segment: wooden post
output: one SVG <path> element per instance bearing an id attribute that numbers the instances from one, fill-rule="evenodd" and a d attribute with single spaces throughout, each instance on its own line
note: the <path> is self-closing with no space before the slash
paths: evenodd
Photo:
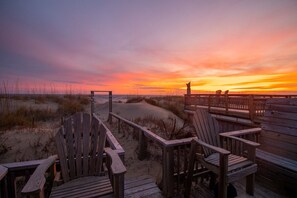
<path id="1" fill-rule="evenodd" d="M 173 148 L 171 147 L 166 147 L 166 145 L 163 149 L 163 168 L 162 172 L 163 176 L 162 180 L 163 184 L 163 191 L 166 197 L 171 197 L 173 196 L 174 184 L 174 163 Z"/>
<path id="2" fill-rule="evenodd" d="M 209 95 L 208 98 L 208 110 L 210 113 L 211 101 L 211 95 Z"/>
<path id="3" fill-rule="evenodd" d="M 249 98 L 249 104 L 248 102 L 249 110 L 249 116 L 252 121 L 254 120 L 255 114 L 254 100 L 254 96 L 252 95 L 250 95 Z"/>
<path id="4" fill-rule="evenodd" d="M 255 173 L 251 174 L 246 177 L 246 192 L 251 195 L 254 195 L 254 191 L 255 177 Z M 247 155 L 248 160 L 249 160 L 255 163 L 256 159 L 256 149 L 253 147 L 248 147 L 248 157 Z"/>
<path id="5" fill-rule="evenodd" d="M 225 103 L 226 115 L 228 112 L 228 105 L 229 107 L 228 102 L 228 92 L 225 92 Z"/>
<path id="6" fill-rule="evenodd" d="M 226 155 L 220 154 L 220 163 L 219 184 L 219 198 L 226 198 L 227 196 L 227 184 L 228 186 L 227 180 L 227 176 L 228 160 L 228 155 Z"/>
<path id="7" fill-rule="evenodd" d="M 7 180 L 7 176 L 4 176 L 0 182 L 0 197 L 7 198 L 8 196 L 8 191 Z"/>
<path id="8" fill-rule="evenodd" d="M 95 103 L 94 98 L 94 91 L 91 91 L 91 96 L 90 94 L 91 100 L 91 116 L 94 112 L 94 101 Z"/>
<path id="9" fill-rule="evenodd" d="M 109 91 L 109 114 L 108 119 L 110 122 L 111 124 L 112 122 L 112 116 L 110 114 L 112 111 L 112 91 Z"/>
<path id="10" fill-rule="evenodd" d="M 139 134 L 139 148 L 138 159 L 141 160 L 145 159 L 147 155 L 147 140 L 145 136 L 143 131 L 139 129 L 138 128 Z"/>
<path id="11" fill-rule="evenodd" d="M 121 174 L 116 176 L 115 175 L 113 183 L 114 191 L 114 197 L 117 198 L 123 198 L 124 196 L 124 174 Z"/>
<path id="12" fill-rule="evenodd" d="M 188 172 L 186 181 L 185 186 L 185 195 L 183 195 L 187 198 L 191 197 L 190 196 L 191 189 L 192 183 L 192 179 L 194 171 L 195 155 L 195 153 L 197 149 L 197 144 L 193 139 L 191 142 L 191 148 L 190 153 L 189 164 L 187 168 L 188 168 Z"/>
<path id="13" fill-rule="evenodd" d="M 7 176 L 7 178 L 8 182 L 7 180 L 8 197 L 15 198 L 13 197 L 17 197 L 16 192 L 16 188 L 15 173 L 13 172 L 9 172 Z"/>

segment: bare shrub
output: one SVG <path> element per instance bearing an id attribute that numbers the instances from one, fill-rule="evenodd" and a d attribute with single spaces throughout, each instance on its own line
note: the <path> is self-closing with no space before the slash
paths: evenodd
<path id="1" fill-rule="evenodd" d="M 146 127 L 150 130 L 154 132 L 158 135 L 168 140 L 176 139 L 180 139 L 193 136 L 191 132 L 192 131 L 193 131 L 190 125 L 186 122 L 184 122 L 182 127 L 178 127 L 176 123 L 178 121 L 174 118 L 169 117 L 166 121 L 152 116 L 146 116 L 148 117 L 140 118 L 135 118 L 134 122 L 142 126 Z"/>
<path id="2" fill-rule="evenodd" d="M 75 100 L 64 100 L 62 104 L 60 104 L 57 111 L 60 114 L 58 115 L 65 116 L 69 116 L 77 112 L 85 111 L 84 110 L 84 106 L 77 101 Z"/>
<path id="3" fill-rule="evenodd" d="M 7 138 L 3 138 L 1 135 L 0 133 L 0 155 L 4 154 L 11 148 L 6 145 Z"/>
<path id="4" fill-rule="evenodd" d="M 126 103 L 137 103 L 142 101 L 145 99 L 142 97 L 133 97 L 128 99 L 127 99 Z"/>

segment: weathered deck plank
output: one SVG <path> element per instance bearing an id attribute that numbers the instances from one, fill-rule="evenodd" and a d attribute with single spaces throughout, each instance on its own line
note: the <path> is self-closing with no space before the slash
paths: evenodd
<path id="1" fill-rule="evenodd" d="M 233 184 L 236 189 L 237 193 L 237 198 L 250 198 L 254 197 L 261 198 L 268 198 L 266 197 L 275 198 L 285 198 L 285 196 L 280 195 L 267 189 L 263 186 L 257 182 L 255 184 L 255 189 L 254 196 L 252 196 L 246 193 L 245 190 L 245 183 L 246 181 L 244 179 L 237 182 L 234 182 Z M 194 197 L 211 198 L 215 197 L 214 191 L 210 190 L 207 185 L 207 184 L 203 183 L 205 184 L 200 184 L 195 187 L 191 192 L 191 197 Z"/>
<path id="2" fill-rule="evenodd" d="M 126 179 L 124 189 L 125 187 L 125 197 L 141 198 L 148 197 L 160 198 L 163 197 L 161 192 L 157 185 L 155 183 L 153 179 L 149 176 L 140 176 L 142 177 Z"/>

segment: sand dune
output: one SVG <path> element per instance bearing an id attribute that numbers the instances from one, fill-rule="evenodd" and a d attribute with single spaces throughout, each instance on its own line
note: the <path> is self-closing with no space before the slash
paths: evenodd
<path id="1" fill-rule="evenodd" d="M 170 118 L 176 119 L 177 123 L 177 126 L 182 126 L 183 122 L 183 120 L 171 112 L 167 110 L 160 107 L 154 106 L 149 104 L 144 101 L 143 101 L 139 103 L 113 103 L 113 112 L 125 118 L 130 120 L 134 120 L 137 118 L 153 117 L 159 119 L 166 120 Z M 99 115 L 99 116 L 103 121 L 107 120 L 108 114 L 108 103 L 104 103 L 106 104 L 100 104 L 96 105 L 95 109 L 95 113 Z"/>

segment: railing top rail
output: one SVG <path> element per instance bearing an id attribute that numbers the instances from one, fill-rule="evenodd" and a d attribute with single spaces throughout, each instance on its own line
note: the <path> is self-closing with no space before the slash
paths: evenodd
<path id="1" fill-rule="evenodd" d="M 152 140 L 161 146 L 168 147 L 172 147 L 182 145 L 189 144 L 193 138 L 189 138 L 172 140 L 166 140 L 163 138 L 157 135 L 151 131 L 146 128 L 135 123 L 120 116 L 114 113 L 110 113 L 112 116 L 118 119 L 119 119 L 132 127 L 138 129 L 142 131 L 146 137 Z"/>
<path id="2" fill-rule="evenodd" d="M 120 144 L 109 129 L 102 121 L 102 125 L 106 128 L 107 140 L 109 143 L 112 149 L 119 151 L 125 152 L 124 151 L 124 150 Z M 95 117 L 99 120 L 100 120 L 96 114 L 93 114 L 94 118 Z"/>

